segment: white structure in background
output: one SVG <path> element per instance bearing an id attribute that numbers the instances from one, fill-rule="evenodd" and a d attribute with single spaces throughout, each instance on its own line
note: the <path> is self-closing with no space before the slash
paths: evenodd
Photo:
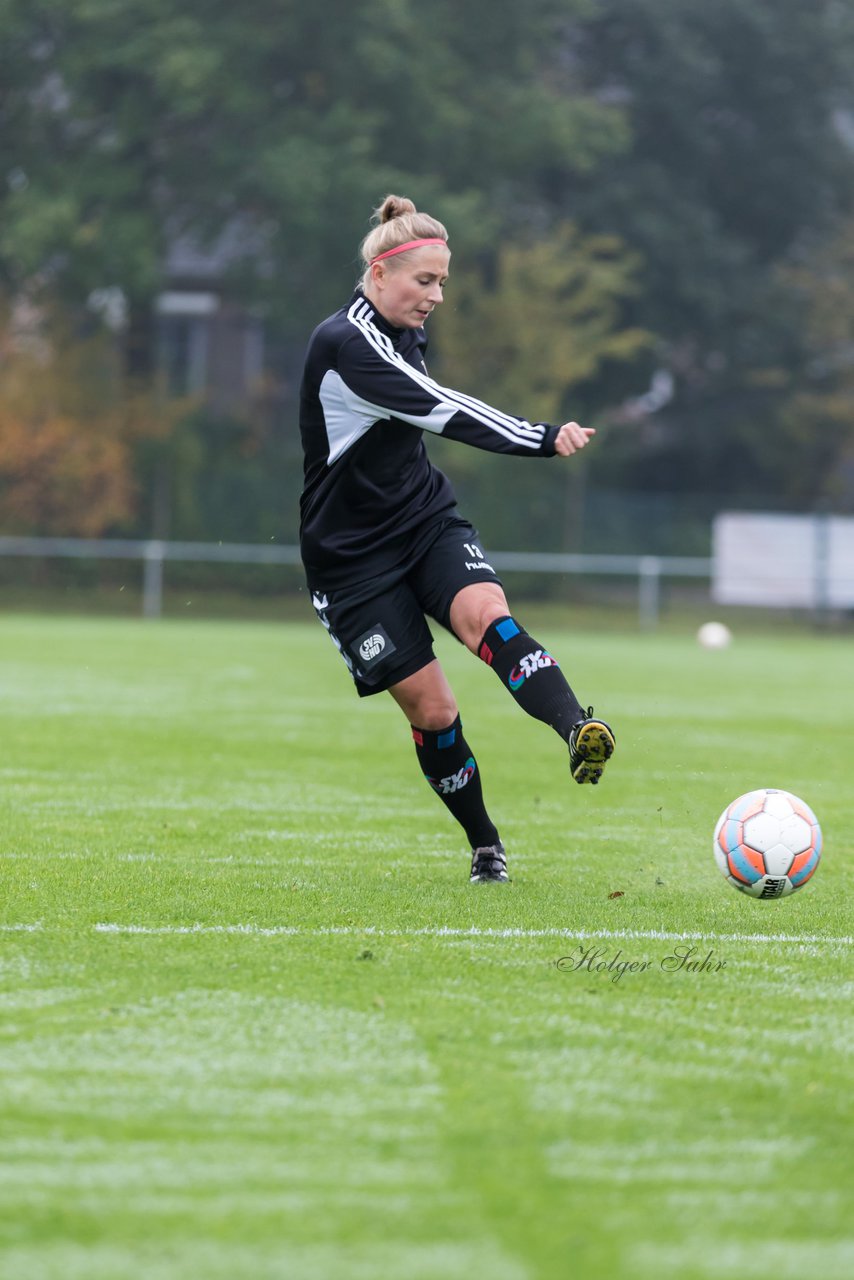
<path id="1" fill-rule="evenodd" d="M 233 219 L 214 242 L 204 247 L 189 236 L 175 235 L 170 245 L 165 266 L 167 287 L 156 300 L 158 365 L 172 394 L 201 396 L 214 411 L 241 414 L 261 388 L 265 364 L 265 334 L 261 314 L 230 297 L 229 273 L 238 269 L 264 275 L 269 269 L 265 247 L 265 235 L 245 220 Z"/>
<path id="2" fill-rule="evenodd" d="M 712 553 L 712 599 L 718 604 L 780 607 L 800 607 L 815 610 L 854 608 L 854 519 L 823 514 L 794 515 L 723 512 L 713 522 Z"/>
<path id="3" fill-rule="evenodd" d="M 214 319 L 220 308 L 220 299 L 214 292 L 173 290 L 161 293 L 156 300 L 159 340 L 159 364 L 166 374 L 169 389 L 177 394 L 202 394 L 208 389 L 211 339 Z"/>

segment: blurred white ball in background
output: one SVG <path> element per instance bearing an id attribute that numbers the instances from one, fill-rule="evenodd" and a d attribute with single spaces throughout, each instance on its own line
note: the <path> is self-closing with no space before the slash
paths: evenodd
<path id="1" fill-rule="evenodd" d="M 697 640 L 701 647 L 708 649 L 722 649 L 728 647 L 732 640 L 732 634 L 730 630 L 725 624 L 715 621 L 710 621 L 701 625 L 697 633 Z"/>

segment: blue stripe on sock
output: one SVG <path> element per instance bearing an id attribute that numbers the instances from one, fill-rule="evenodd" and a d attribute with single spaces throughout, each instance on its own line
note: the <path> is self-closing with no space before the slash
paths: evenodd
<path id="1" fill-rule="evenodd" d="M 507 641 L 520 633 L 520 629 L 515 621 L 512 617 L 508 617 L 496 623 L 496 629 L 502 640 Z"/>
<path id="2" fill-rule="evenodd" d="M 440 749 L 448 748 L 454 744 L 456 737 L 456 730 L 453 726 L 449 731 L 438 735 L 437 738 L 437 747 Z"/>

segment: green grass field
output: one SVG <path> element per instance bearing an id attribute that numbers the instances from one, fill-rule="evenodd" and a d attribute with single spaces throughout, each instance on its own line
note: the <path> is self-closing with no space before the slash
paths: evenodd
<path id="1" fill-rule="evenodd" d="M 710 1277 L 841 1280 L 854 1274 L 851 1216 L 851 916 L 854 746 L 851 639 L 740 634 L 727 652 L 701 652 L 692 633 L 604 635 L 550 623 L 539 630 L 583 697 L 615 725 L 619 750 L 599 789 L 572 787 L 559 739 L 518 710 L 487 669 L 445 637 L 439 642 L 510 858 L 511 886 L 469 886 L 467 848 L 419 773 L 404 721 L 388 697 L 359 702 L 333 649 L 316 624 L 236 624 L 0 616 L 0 686 L 3 706 L 0 925 L 0 1275 L 11 1280 L 464 1280 L 706 1280 Z M 792 899 L 756 903 L 728 887 L 713 863 L 710 834 L 725 802 L 759 785 L 783 786 L 807 799 L 822 820 L 826 851 L 813 881 Z M 557 966 L 591 948 L 635 971 Z"/>

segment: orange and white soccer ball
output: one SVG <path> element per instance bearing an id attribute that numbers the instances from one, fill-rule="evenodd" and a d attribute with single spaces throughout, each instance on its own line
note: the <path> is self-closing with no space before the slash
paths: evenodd
<path id="1" fill-rule="evenodd" d="M 822 832 L 814 813 L 806 803 L 787 791 L 768 788 L 746 793 L 730 803 L 718 819 L 714 834 L 714 854 L 718 867 L 729 883 L 739 890 L 755 898 L 772 899 L 790 895 L 809 881 L 818 866 L 822 849 Z"/>

